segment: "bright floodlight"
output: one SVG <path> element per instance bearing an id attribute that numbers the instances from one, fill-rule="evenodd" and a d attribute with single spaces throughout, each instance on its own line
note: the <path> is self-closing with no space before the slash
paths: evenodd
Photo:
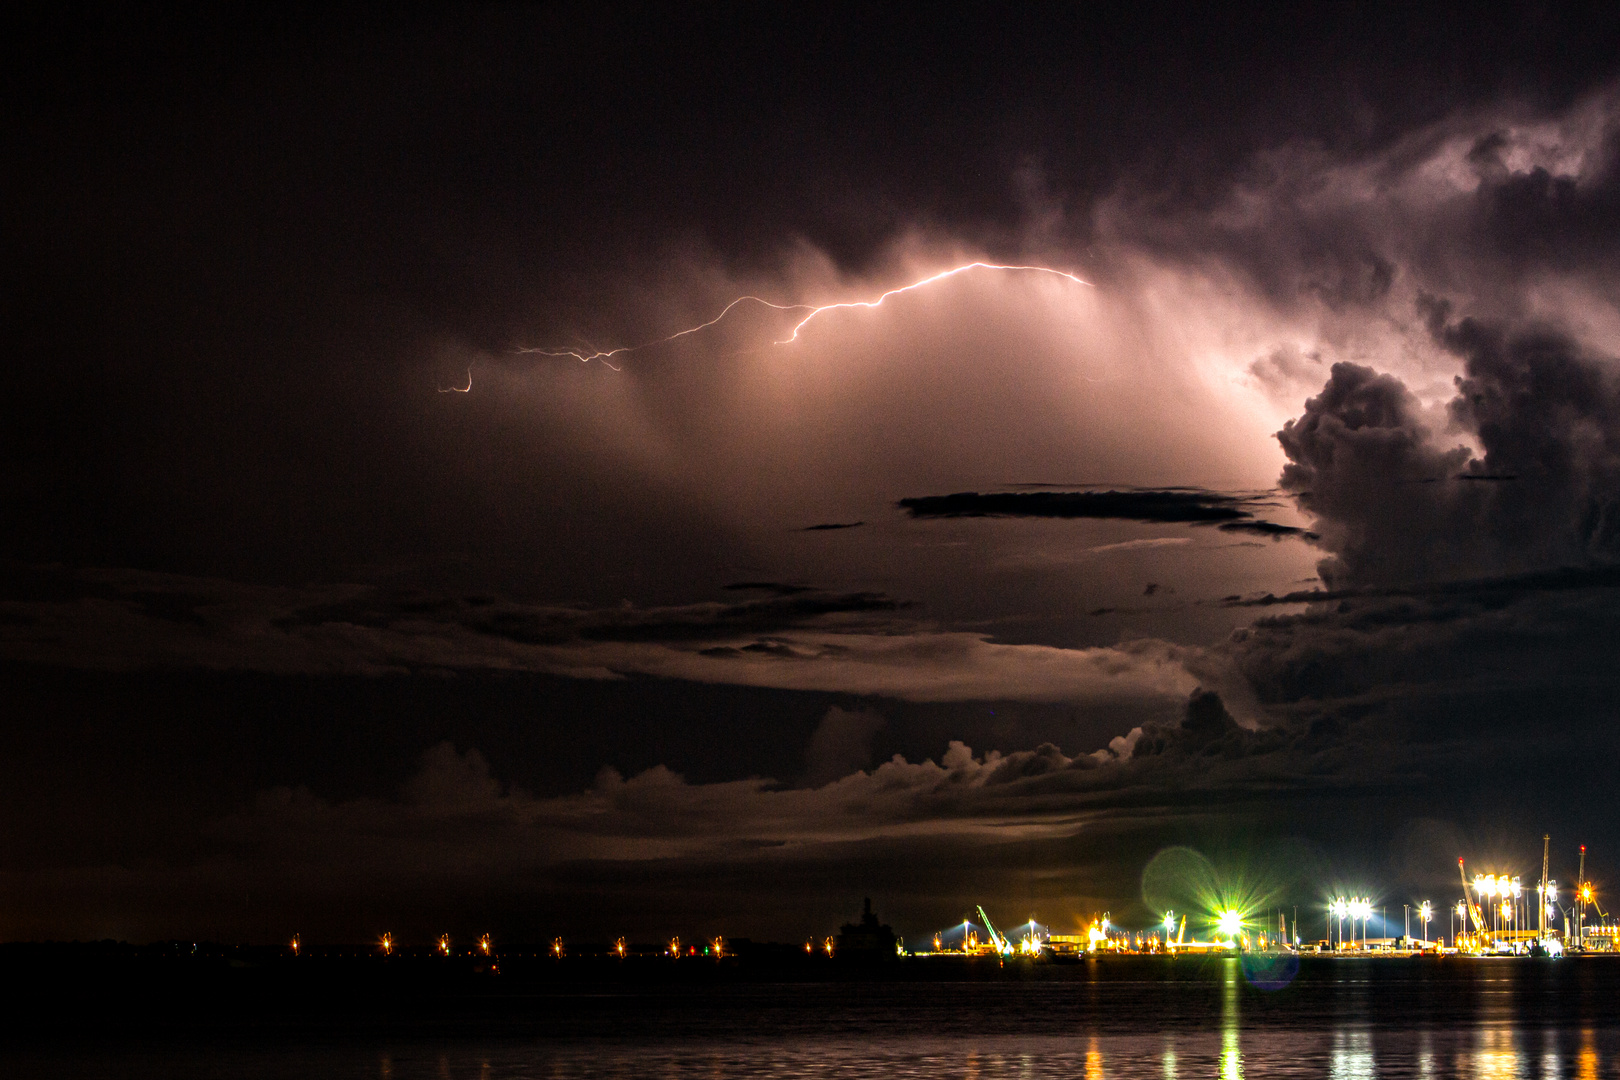
<path id="1" fill-rule="evenodd" d="M 1163 921 L 1164 926 L 1167 931 L 1174 928 L 1175 923 L 1175 917 L 1173 911 L 1167 911 Z"/>
<path id="2" fill-rule="evenodd" d="M 1220 913 L 1218 917 L 1218 926 L 1220 933 L 1230 938 L 1234 938 L 1241 932 L 1242 922 L 1241 914 L 1234 910 L 1228 909 Z"/>
<path id="3" fill-rule="evenodd" d="M 1519 878 L 1515 877 L 1511 883 L 1511 888 L 1512 896 L 1516 899 L 1520 898 L 1522 893 L 1522 885 Z"/>

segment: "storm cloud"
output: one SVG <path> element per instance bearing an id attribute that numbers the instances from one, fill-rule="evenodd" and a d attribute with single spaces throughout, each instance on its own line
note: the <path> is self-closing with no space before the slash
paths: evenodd
<path id="1" fill-rule="evenodd" d="M 1325 388 L 1277 435 L 1290 460 L 1282 475 L 1283 488 L 1296 492 L 1333 555 L 1319 567 L 1328 586 L 1395 583 L 1517 574 L 1563 566 L 1609 565 L 1620 552 L 1620 375 L 1613 360 L 1590 355 L 1564 334 L 1544 327 L 1513 330 L 1472 319 L 1435 327 L 1437 338 L 1464 361 L 1455 396 L 1440 416 L 1427 415 L 1415 396 L 1396 378 L 1358 365 L 1336 364 Z M 1485 484 L 1446 482 L 1471 478 L 1515 481 Z"/>
<path id="2" fill-rule="evenodd" d="M 796 935 L 869 886 L 897 922 L 925 930 L 966 901 L 1138 914 L 1139 868 L 1162 846 L 1194 842 L 1327 852 L 1371 878 L 1407 824 L 1500 854 L 1550 828 L 1614 839 L 1598 800 L 1573 800 L 1613 757 L 1620 523 L 1620 100 L 1615 12 L 1531 9 L 1488 16 L 1084 6 L 923 20 L 890 9 L 626 12 L 566 6 L 259 19 L 96 12 L 23 19 L 7 34 L 3 321 L 12 377 L 0 413 L 0 668 L 25 757 L 0 810 L 27 850 L 1 869 L 0 935 L 179 935 L 200 924 L 278 941 L 293 917 L 353 936 L 409 907 L 422 928 L 503 912 L 515 932 L 664 930 L 679 914 L 717 932 Z"/>

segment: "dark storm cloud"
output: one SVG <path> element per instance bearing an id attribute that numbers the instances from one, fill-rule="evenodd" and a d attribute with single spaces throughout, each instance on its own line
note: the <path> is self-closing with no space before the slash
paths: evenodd
<path id="1" fill-rule="evenodd" d="M 287 589 L 141 572 L 14 567 L 15 597 L 0 597 L 0 656 L 22 662 L 113 671 L 186 670 L 369 674 L 528 671 L 586 679 L 616 679 L 644 675 L 700 682 L 885 696 L 915 701 L 1141 701 L 1184 695 L 1200 678 L 1203 651 L 1149 638 L 1092 649 L 998 643 L 982 633 L 944 630 L 904 615 L 905 604 L 875 593 L 838 594 L 765 583 L 739 583 L 772 593 L 759 599 L 671 606 L 590 608 L 524 603 L 489 595 L 409 594 L 356 585 Z"/>
<path id="2" fill-rule="evenodd" d="M 1242 520 L 1252 516 L 1245 507 L 1253 500 L 1244 497 L 1213 492 L 1177 489 L 1158 491 L 1132 491 L 1006 492 L 992 493 L 964 492 L 947 495 L 903 498 L 896 504 L 914 518 L 943 517 L 1018 517 L 1114 519 L 1138 521 L 1204 524 Z"/>
<path id="3" fill-rule="evenodd" d="M 847 523 L 823 523 L 804 527 L 801 531 L 811 532 L 824 531 L 832 531 L 856 528 L 864 525 L 865 521 L 858 521 Z"/>
<path id="4" fill-rule="evenodd" d="M 1224 531 L 1246 531 L 1275 537 L 1299 535 L 1305 530 L 1254 519 L 1252 508 L 1271 504 L 1262 496 L 1238 495 L 1191 489 L 1160 490 L 1053 491 L 981 493 L 965 492 L 948 495 L 903 498 L 896 504 L 914 518 L 988 517 L 1125 520 L 1149 523 L 1216 524 Z"/>
<path id="5" fill-rule="evenodd" d="M 64 568 L 12 565 L 7 568 L 0 603 L 17 627 L 44 625 L 71 613 L 122 611 L 127 617 L 172 624 L 181 632 L 204 631 L 194 643 L 199 658 L 229 633 L 278 631 L 286 642 L 343 628 L 422 638 L 463 633 L 493 645 L 560 646 L 595 643 L 685 643 L 775 633 L 819 624 L 841 616 L 868 616 L 898 611 L 906 605 L 877 593 L 830 594 L 809 587 L 742 582 L 727 589 L 767 591 L 773 595 L 739 602 L 644 608 L 627 605 L 600 609 L 524 604 L 493 596 L 403 594 L 367 587 L 303 590 L 267 589 L 222 581 L 116 571 L 74 571 Z M 273 646 L 258 658 L 246 647 L 237 658 L 242 667 L 276 666 L 290 659 Z M 177 637 L 173 661 L 183 664 L 189 648 Z M 342 667 L 346 651 L 335 643 L 329 661 Z M 446 650 L 446 665 L 456 667 L 455 650 Z M 349 659 L 364 666 L 368 662 L 352 652 Z M 58 660 L 73 662 L 66 652 Z"/>
<path id="6" fill-rule="evenodd" d="M 1330 555 L 1320 569 L 1330 587 L 1508 575 L 1566 566 L 1610 565 L 1620 554 L 1620 374 L 1613 359 L 1594 355 L 1551 327 L 1508 328 L 1469 318 L 1447 325 L 1443 308 L 1430 309 L 1435 337 L 1464 362 L 1441 430 L 1399 379 L 1358 365 L 1335 364 L 1326 387 L 1277 436 L 1289 458 L 1281 486 L 1297 493 L 1302 509 L 1313 515 Z M 1454 476 L 1516 482 L 1435 484 L 1424 481 Z M 1474 439 L 1478 448 L 1441 442 L 1447 436 Z"/>
<path id="7" fill-rule="evenodd" d="M 1314 534 L 1300 527 L 1283 525 L 1263 520 L 1235 522 L 1224 523 L 1218 526 L 1220 531 L 1227 532 L 1248 533 L 1277 539 L 1296 536 L 1309 539 L 1314 538 Z"/>
<path id="8" fill-rule="evenodd" d="M 1250 597 L 1231 596 L 1223 599 L 1220 603 L 1238 607 L 1255 607 L 1340 601 L 1362 598 L 1410 597 L 1470 597 L 1507 599 L 1524 593 L 1620 588 L 1620 567 L 1601 566 L 1588 568 L 1566 567 L 1496 577 L 1382 586 L 1365 586 L 1341 589 L 1313 589 Z"/>

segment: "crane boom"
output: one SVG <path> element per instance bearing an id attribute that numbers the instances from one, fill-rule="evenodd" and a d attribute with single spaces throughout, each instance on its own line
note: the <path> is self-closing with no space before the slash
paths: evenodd
<path id="1" fill-rule="evenodd" d="M 1007 953 L 1011 951 L 1011 947 L 1007 941 L 996 929 L 981 905 L 977 905 L 976 909 L 988 932 L 992 942 L 998 953 Z"/>
<path id="2" fill-rule="evenodd" d="M 1468 910 L 1470 918 L 1476 933 L 1483 933 L 1485 929 L 1483 914 L 1476 903 L 1470 898 L 1469 887 L 1465 871 L 1463 858 L 1459 857 L 1459 874 L 1463 885 L 1464 895 L 1464 900 Z"/>

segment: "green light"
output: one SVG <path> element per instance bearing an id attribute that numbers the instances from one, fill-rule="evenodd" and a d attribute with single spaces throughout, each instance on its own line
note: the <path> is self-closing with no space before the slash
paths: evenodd
<path id="1" fill-rule="evenodd" d="M 1234 910 L 1228 909 L 1221 912 L 1218 917 L 1218 928 L 1221 934 L 1229 938 L 1236 938 L 1241 932 L 1243 922 L 1241 913 Z"/>

